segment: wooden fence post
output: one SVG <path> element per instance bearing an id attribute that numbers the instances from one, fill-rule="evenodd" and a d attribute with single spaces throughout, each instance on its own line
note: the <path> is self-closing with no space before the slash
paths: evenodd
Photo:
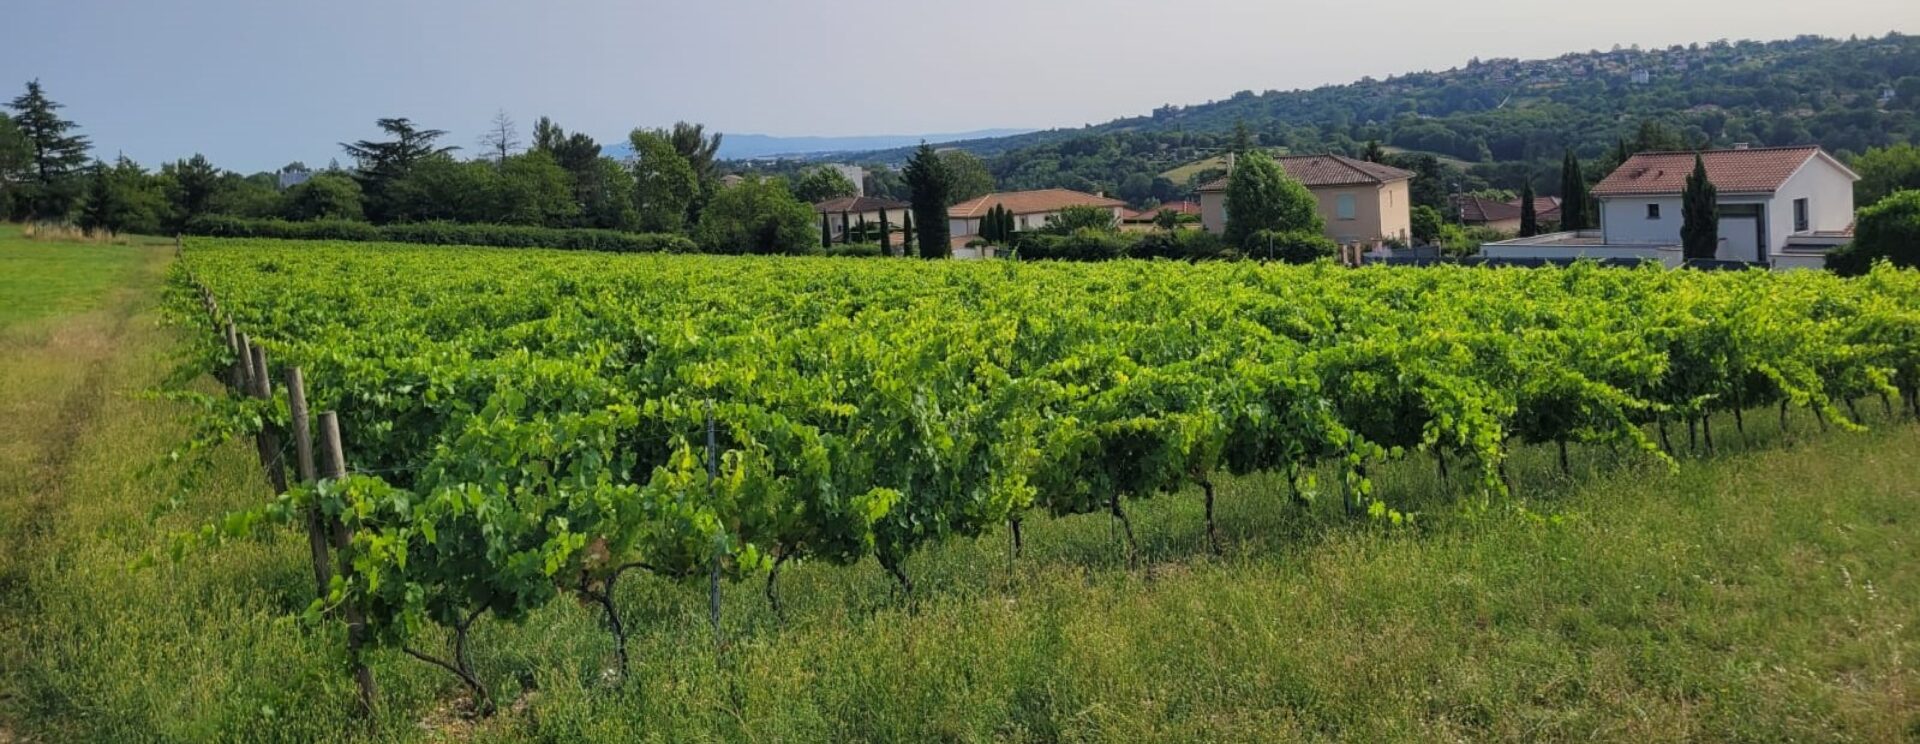
<path id="1" fill-rule="evenodd" d="M 264 415 L 262 426 L 255 438 L 259 456 L 275 495 L 287 491 L 287 480 L 284 461 L 281 454 L 282 438 L 276 424 Z M 250 395 L 259 400 L 272 401 L 271 386 L 264 346 L 251 346 L 250 375 Z"/>
<path id="2" fill-rule="evenodd" d="M 238 351 L 239 355 L 236 387 L 243 393 L 252 389 L 252 376 L 251 361 L 253 344 L 250 335 L 245 333 L 238 333 Z"/>
<path id="3" fill-rule="evenodd" d="M 240 352 L 239 337 L 237 330 L 232 321 L 228 320 L 224 325 L 225 341 L 230 353 L 235 357 L 235 363 L 226 370 L 225 381 L 231 388 L 240 389 L 242 385 L 239 367 Z"/>
<path id="4" fill-rule="evenodd" d="M 309 411 L 304 388 L 303 371 L 298 367 L 292 367 L 287 372 L 286 384 L 288 389 L 292 431 L 296 458 L 296 473 L 300 483 L 311 484 L 316 478 Z M 306 517 L 309 544 L 316 584 L 316 595 L 324 599 L 328 594 L 332 572 L 325 518 L 317 504 L 308 509 Z"/>
<path id="5" fill-rule="evenodd" d="M 348 625 L 348 653 L 353 675 L 359 690 L 362 712 L 372 718 L 377 690 L 374 678 L 363 657 L 366 630 L 364 617 L 358 607 L 348 601 L 345 605 L 345 615 Z M 345 478 L 347 473 L 341 436 L 336 413 L 329 411 L 321 414 L 319 421 L 323 456 L 323 476 L 331 481 Z M 344 524 L 337 516 L 330 524 L 334 549 L 342 554 L 339 568 L 340 574 L 350 582 L 353 577 L 352 562 L 345 557 L 350 538 Z"/>

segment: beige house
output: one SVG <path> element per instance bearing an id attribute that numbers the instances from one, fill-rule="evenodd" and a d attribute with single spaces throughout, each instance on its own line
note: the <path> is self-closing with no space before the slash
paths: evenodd
<path id="1" fill-rule="evenodd" d="M 1048 218 L 1070 206 L 1090 206 L 1111 210 L 1117 223 L 1127 212 L 1125 202 L 1100 195 L 1062 189 L 1041 190 L 997 193 L 990 194 L 955 205 L 948 210 L 950 233 L 959 244 L 980 234 L 982 221 L 988 212 L 996 206 L 1003 206 L 1012 213 L 1016 232 L 1042 228 Z"/>
<path id="2" fill-rule="evenodd" d="M 817 215 L 825 215 L 825 223 L 830 231 L 829 237 L 836 242 L 841 241 L 847 230 L 857 228 L 863 219 L 869 226 L 877 226 L 881 223 L 883 214 L 890 230 L 897 231 L 903 228 L 910 205 L 906 203 L 877 197 L 856 196 L 833 199 L 813 205 Z"/>
<path id="3" fill-rule="evenodd" d="M 1389 240 L 1409 241 L 1411 237 L 1411 205 L 1410 182 L 1415 174 L 1398 168 L 1336 155 L 1283 156 L 1277 160 L 1287 174 L 1307 187 L 1318 201 L 1318 211 L 1326 224 L 1326 236 L 1343 245 L 1377 247 Z M 1226 206 L 1227 179 L 1223 178 L 1199 188 L 1202 224 L 1209 231 L 1223 235 L 1229 218 Z"/>

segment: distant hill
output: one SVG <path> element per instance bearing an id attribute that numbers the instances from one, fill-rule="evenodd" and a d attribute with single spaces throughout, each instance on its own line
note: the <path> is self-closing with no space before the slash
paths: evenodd
<path id="1" fill-rule="evenodd" d="M 1240 125 L 1256 143 L 1297 152 L 1358 155 L 1374 140 L 1396 152 L 1437 155 L 1449 187 L 1515 189 L 1531 175 L 1544 194 L 1556 185 L 1560 156 L 1570 147 L 1584 159 L 1604 160 L 1623 142 L 1676 147 L 1819 144 L 1842 156 L 1875 147 L 1920 140 L 1920 37 L 1889 33 L 1886 37 L 1842 40 L 1807 37 L 1771 42 L 1717 42 L 1648 50 L 1620 48 L 1538 60 L 1476 59 L 1461 67 L 1291 91 L 1241 91 L 1224 100 L 1184 106 L 1165 105 L 1149 114 L 1096 125 L 953 142 L 949 145 L 983 156 L 1002 189 L 1061 187 L 1118 194 L 1132 202 L 1177 198 L 1192 187 L 1164 175 L 1179 166 L 1220 154 Z M 904 147 L 847 156 L 853 162 L 898 164 L 911 153 Z M 1655 138 L 1639 136 L 1650 122 Z"/>
<path id="2" fill-rule="evenodd" d="M 717 157 L 723 160 L 746 160 L 768 158 L 816 158 L 837 154 L 914 147 L 923 141 L 936 144 L 965 140 L 981 140 L 1019 135 L 1034 131 L 1030 129 L 998 128 L 955 133 L 904 135 L 804 136 L 789 137 L 758 134 L 724 133 Z M 604 153 L 617 158 L 629 154 L 630 148 L 624 141 L 614 141 L 605 146 Z"/>

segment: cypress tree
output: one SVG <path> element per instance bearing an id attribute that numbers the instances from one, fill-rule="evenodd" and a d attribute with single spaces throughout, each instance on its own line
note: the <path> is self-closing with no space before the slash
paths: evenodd
<path id="1" fill-rule="evenodd" d="M 1572 150 L 1568 147 L 1563 160 L 1561 194 L 1562 230 L 1578 230 L 1590 228 L 1587 213 L 1588 191 L 1579 161 Z"/>
<path id="2" fill-rule="evenodd" d="M 1683 224 L 1681 230 L 1683 254 L 1687 260 L 1716 258 L 1719 238 L 1718 227 L 1717 190 L 1708 178 L 1702 157 L 1697 153 L 1694 171 L 1688 176 L 1682 195 Z"/>
<path id="3" fill-rule="evenodd" d="M 1521 223 L 1519 233 L 1520 237 L 1531 237 L 1540 234 L 1534 191 L 1531 177 L 1524 185 L 1520 196 L 1521 204 Z"/>
<path id="4" fill-rule="evenodd" d="M 951 190 L 951 176 L 945 163 L 931 146 L 923 143 L 904 169 L 904 175 L 911 192 L 911 207 L 917 228 L 920 256 L 924 258 L 951 258 L 950 232 L 946 214 Z"/>
<path id="5" fill-rule="evenodd" d="M 883 257 L 891 254 L 891 244 L 890 227 L 887 210 L 883 207 L 880 212 L 879 223 L 880 239 L 879 237 L 880 248 L 880 252 Z"/>
<path id="6" fill-rule="evenodd" d="M 844 211 L 840 213 L 840 218 L 842 234 L 842 244 L 850 243 L 852 237 L 851 232 L 851 225 L 848 213 Z"/>
<path id="7" fill-rule="evenodd" d="M 823 212 L 821 215 L 821 242 L 822 248 L 832 248 L 832 238 L 830 222 L 827 214 Z"/>
<path id="8" fill-rule="evenodd" d="M 910 209 L 904 216 L 903 231 L 903 257 L 912 257 L 915 252 L 917 235 L 914 223 L 913 213 Z"/>
<path id="9" fill-rule="evenodd" d="M 869 225 L 863 213 L 859 216 L 857 224 L 857 232 L 860 242 L 866 242 L 869 238 Z"/>

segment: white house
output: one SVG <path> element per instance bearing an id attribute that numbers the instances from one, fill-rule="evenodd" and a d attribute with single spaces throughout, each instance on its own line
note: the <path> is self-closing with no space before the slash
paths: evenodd
<path id="1" fill-rule="evenodd" d="M 1720 260 L 1756 262 L 1779 268 L 1817 268 L 1824 265 L 1826 250 L 1849 241 L 1854 211 L 1852 184 L 1860 177 L 1819 147 L 1736 148 L 1698 153 L 1718 194 L 1720 245 L 1715 257 Z M 1655 258 L 1670 264 L 1681 263 L 1682 191 L 1694 165 L 1694 152 L 1646 152 L 1630 158 L 1591 190 L 1599 206 L 1600 230 L 1553 234 L 1487 244 L 1481 250 L 1488 257 L 1598 257 Z"/>

